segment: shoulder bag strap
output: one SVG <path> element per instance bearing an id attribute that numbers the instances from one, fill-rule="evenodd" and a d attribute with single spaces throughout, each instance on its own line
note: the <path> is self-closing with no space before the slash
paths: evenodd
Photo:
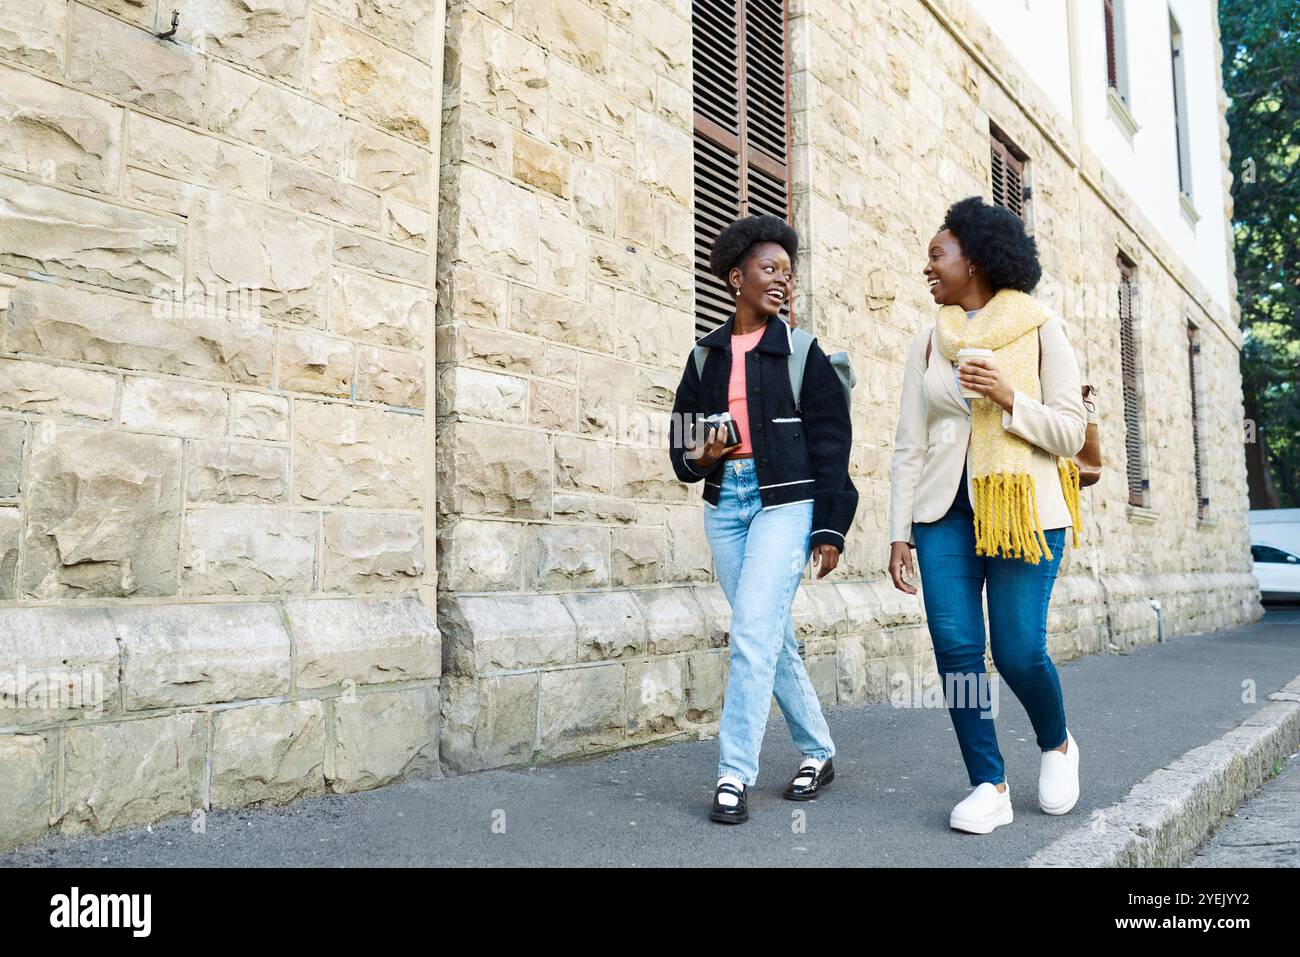
<path id="1" fill-rule="evenodd" d="M 808 353 L 814 337 L 806 331 L 796 327 L 791 332 L 791 353 L 788 359 L 788 371 L 793 399 L 797 411 L 801 411 L 801 389 Z"/>

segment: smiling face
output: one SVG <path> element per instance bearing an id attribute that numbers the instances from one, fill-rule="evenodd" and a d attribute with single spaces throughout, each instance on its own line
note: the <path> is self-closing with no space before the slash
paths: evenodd
<path id="1" fill-rule="evenodd" d="M 741 263 L 730 271 L 729 281 L 733 291 L 739 286 L 740 294 L 737 298 L 737 308 L 747 307 L 758 317 L 764 319 L 776 315 L 792 296 L 794 283 L 794 271 L 787 252 L 779 243 L 763 242 L 754 245 L 746 254 Z"/>
<path id="2" fill-rule="evenodd" d="M 965 255 L 955 235 L 948 229 L 937 233 L 927 246 L 927 262 L 923 272 L 935 302 L 940 305 L 960 304 L 976 283 L 976 277 L 971 275 L 972 265 Z"/>

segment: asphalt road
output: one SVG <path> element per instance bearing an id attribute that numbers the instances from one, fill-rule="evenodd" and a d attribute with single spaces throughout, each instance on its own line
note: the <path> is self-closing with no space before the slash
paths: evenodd
<path id="1" fill-rule="evenodd" d="M 1083 794 L 1073 813 L 1049 817 L 1036 808 L 1038 753 L 1026 715 L 1010 693 L 1002 694 L 998 731 L 1013 797 L 1015 821 L 986 836 L 963 835 L 947 829 L 948 812 L 970 790 L 946 711 L 877 705 L 833 708 L 826 713 L 837 744 L 837 778 L 818 802 L 788 803 L 779 796 L 798 759 L 781 719 L 770 722 L 748 824 L 722 827 L 707 820 L 717 756 L 715 740 L 666 743 L 563 764 L 408 781 L 371 792 L 306 799 L 285 807 L 208 813 L 205 833 L 193 833 L 188 817 L 96 837 L 53 837 L 0 858 L 0 866 L 222 866 L 570 866 L 775 865 L 997 866 L 1018 864 L 1099 808 L 1120 800 L 1136 781 L 1237 725 L 1300 671 L 1300 609 L 1272 610 L 1260 623 L 1228 631 L 1180 638 L 1123 655 L 1093 655 L 1060 666 L 1069 723 L 1080 749 Z M 1257 703 L 1242 702 L 1243 680 L 1255 681 Z"/>
<path id="2" fill-rule="evenodd" d="M 1225 820 L 1187 866 L 1237 868 L 1247 867 L 1300 868 L 1300 749 L 1286 761 L 1279 775 L 1248 800 L 1231 816 Z"/>

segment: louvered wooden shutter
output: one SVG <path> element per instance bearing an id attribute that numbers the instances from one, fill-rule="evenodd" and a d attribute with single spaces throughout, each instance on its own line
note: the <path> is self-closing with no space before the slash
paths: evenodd
<path id="1" fill-rule="evenodd" d="M 1147 503 L 1148 481 L 1145 474 L 1138 387 L 1139 365 L 1133 311 L 1133 299 L 1132 264 L 1122 257 L 1117 260 L 1120 272 L 1119 307 L 1122 386 L 1126 434 L 1125 438 L 1127 466 L 1128 498 L 1130 504 L 1145 507 Z"/>
<path id="2" fill-rule="evenodd" d="M 1181 101 L 1181 86 L 1178 79 L 1178 59 L 1180 52 L 1177 47 L 1171 47 L 1172 83 L 1174 108 L 1176 157 L 1179 191 L 1184 194 L 1189 194 L 1188 184 L 1184 175 L 1183 138 L 1183 132 L 1186 119 Z"/>
<path id="3" fill-rule="evenodd" d="M 1198 331 L 1194 325 L 1189 322 L 1187 327 L 1188 337 L 1188 354 L 1194 460 L 1195 493 L 1196 497 L 1198 519 L 1205 517 L 1209 502 L 1206 492 L 1204 476 L 1200 405 L 1197 374 L 1199 362 L 1200 347 Z"/>
<path id="4" fill-rule="evenodd" d="M 1103 0 L 1104 13 L 1107 71 L 1107 82 L 1109 87 L 1118 90 L 1118 79 L 1115 28 L 1115 18 L 1113 0 Z"/>
<path id="5" fill-rule="evenodd" d="M 1190 198 L 1192 190 L 1191 159 L 1188 137 L 1188 117 L 1186 97 L 1186 77 L 1182 33 L 1171 13 L 1170 20 L 1171 81 L 1174 107 L 1176 157 L 1179 188 L 1182 194 Z"/>
<path id="6" fill-rule="evenodd" d="M 1015 153 L 1007 140 L 995 130 L 990 135 L 992 199 L 995 204 L 1007 207 L 1023 220 L 1024 210 L 1023 162 Z"/>
<path id="7" fill-rule="evenodd" d="M 696 338 L 724 323 L 734 310 L 734 298 L 708 269 L 709 250 L 718 232 L 739 217 L 767 212 L 790 220 L 788 40 L 786 11 L 783 0 L 694 0 L 692 7 L 694 79 Z"/>

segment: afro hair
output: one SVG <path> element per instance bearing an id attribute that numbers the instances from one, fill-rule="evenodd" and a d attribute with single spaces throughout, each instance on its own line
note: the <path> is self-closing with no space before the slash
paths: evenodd
<path id="1" fill-rule="evenodd" d="M 981 197 L 973 196 L 954 203 L 948 210 L 940 230 L 949 230 L 955 235 L 967 259 L 982 271 L 995 290 L 1008 288 L 1028 293 L 1037 285 L 1042 272 L 1034 239 L 1026 233 L 1022 220 L 1011 210 L 1002 206 L 985 204 Z"/>
<path id="2" fill-rule="evenodd" d="M 738 220 L 720 231 L 712 245 L 709 262 L 710 270 L 726 284 L 730 270 L 734 267 L 743 265 L 749 251 L 756 243 L 771 242 L 779 244 L 785 249 L 793 266 L 797 255 L 799 243 L 798 233 L 782 218 L 770 214 L 754 215 Z"/>

